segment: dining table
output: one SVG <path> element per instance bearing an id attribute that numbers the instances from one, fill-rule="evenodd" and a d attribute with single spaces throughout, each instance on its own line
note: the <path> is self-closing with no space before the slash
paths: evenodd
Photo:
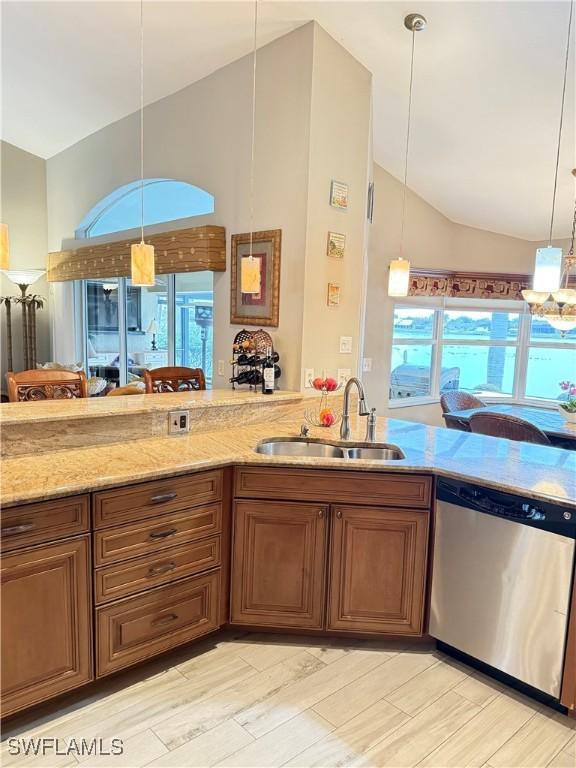
<path id="1" fill-rule="evenodd" d="M 493 404 L 482 407 L 477 407 L 443 414 L 447 426 L 458 429 L 469 429 L 469 420 L 472 415 L 480 411 L 512 416 L 528 421 L 537 427 L 546 434 L 554 446 L 570 450 L 576 450 L 576 423 L 568 421 L 557 409 L 542 407 L 507 404 Z"/>

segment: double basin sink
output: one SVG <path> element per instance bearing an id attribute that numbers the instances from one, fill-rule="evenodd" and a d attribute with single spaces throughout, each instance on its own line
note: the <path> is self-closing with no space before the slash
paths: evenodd
<path id="1" fill-rule="evenodd" d="M 336 441 L 332 442 L 305 437 L 294 438 L 271 438 L 263 440 L 255 447 L 257 453 L 273 456 L 308 457 L 333 458 L 345 460 L 400 460 L 406 457 L 398 446 L 381 443 L 340 443 Z"/>

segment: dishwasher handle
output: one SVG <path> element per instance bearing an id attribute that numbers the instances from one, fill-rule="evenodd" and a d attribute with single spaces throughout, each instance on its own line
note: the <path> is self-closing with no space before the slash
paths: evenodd
<path id="1" fill-rule="evenodd" d="M 459 486 L 455 487 L 440 480 L 438 488 L 440 498 L 474 510 L 491 514 L 501 517 L 520 520 L 541 521 L 546 519 L 546 514 L 540 508 L 521 500 L 504 503 L 496 500 L 485 490 L 470 486 Z"/>

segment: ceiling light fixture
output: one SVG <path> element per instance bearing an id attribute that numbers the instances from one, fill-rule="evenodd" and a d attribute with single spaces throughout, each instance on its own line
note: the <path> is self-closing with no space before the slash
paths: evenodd
<path id="1" fill-rule="evenodd" d="M 143 0 L 140 0 L 140 183 L 141 223 L 141 242 L 131 246 L 131 272 L 132 286 L 153 286 L 155 282 L 155 269 L 154 246 L 144 243 L 144 35 L 143 12 Z"/>
<path id="2" fill-rule="evenodd" d="M 428 24 L 425 17 L 417 13 L 413 13 L 406 16 L 404 20 L 404 25 L 412 34 L 410 72 L 408 102 L 407 127 L 406 132 L 403 193 L 400 244 L 400 253 L 398 258 L 391 261 L 389 266 L 388 295 L 392 297 L 403 297 L 408 295 L 409 288 L 410 266 L 409 260 L 404 258 L 404 236 L 406 216 L 408 167 L 410 138 L 413 80 L 414 70 L 415 36 L 416 32 L 424 30 Z"/>
<path id="3" fill-rule="evenodd" d="M 576 327 L 576 289 L 569 288 L 569 278 L 571 269 L 576 265 L 574 254 L 574 238 L 576 222 L 576 208 L 575 206 L 570 252 L 563 258 L 562 248 L 552 246 L 553 230 L 555 213 L 565 100 L 570 52 L 571 34 L 574 4 L 571 0 L 568 26 L 559 124 L 549 234 L 547 247 L 537 249 L 532 289 L 522 290 L 522 296 L 528 304 L 531 314 L 543 318 L 552 326 L 563 334 Z M 576 168 L 571 172 L 576 177 Z"/>
<path id="4" fill-rule="evenodd" d="M 9 236 L 7 224 L 0 223 L 0 270 L 8 270 L 10 260 L 9 255 Z"/>
<path id="5" fill-rule="evenodd" d="M 254 207 L 255 161 L 255 129 L 256 107 L 256 83 L 257 61 L 257 38 L 258 16 L 258 0 L 254 1 L 253 56 L 252 85 L 252 110 L 251 143 L 250 190 L 250 233 L 249 254 L 240 259 L 240 287 L 241 293 L 254 295 L 261 293 L 261 260 L 254 258 L 253 251 Z"/>

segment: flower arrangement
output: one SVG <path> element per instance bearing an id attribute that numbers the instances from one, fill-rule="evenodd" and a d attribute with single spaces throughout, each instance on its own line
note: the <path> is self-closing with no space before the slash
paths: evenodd
<path id="1" fill-rule="evenodd" d="M 339 422 L 341 418 L 341 411 L 332 408 L 328 403 L 328 395 L 339 390 L 340 386 L 336 380 L 330 377 L 326 378 L 317 377 L 310 383 L 312 387 L 321 393 L 320 405 L 318 411 L 306 410 L 305 415 L 306 420 L 313 426 L 330 427 Z"/>
<path id="2" fill-rule="evenodd" d="M 566 399 L 558 404 L 560 410 L 569 421 L 576 421 L 576 383 L 566 380 L 559 382 L 560 388 L 563 392 Z"/>

